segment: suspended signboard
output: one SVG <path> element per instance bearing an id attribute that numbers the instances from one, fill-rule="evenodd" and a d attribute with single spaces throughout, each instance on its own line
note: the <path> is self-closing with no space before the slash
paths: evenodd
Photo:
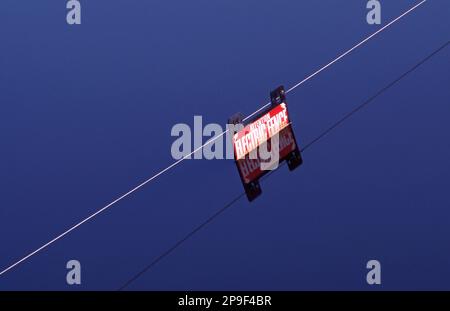
<path id="1" fill-rule="evenodd" d="M 242 129 L 234 133 L 233 137 L 234 157 L 241 179 L 249 201 L 253 200 L 260 195 L 262 191 L 258 180 L 264 175 L 270 171 L 276 169 L 281 162 L 286 161 L 290 170 L 293 170 L 302 164 L 302 158 L 295 137 L 289 117 L 284 89 L 282 86 L 271 92 L 271 103 L 270 107 L 260 113 L 250 121 L 246 123 Z M 229 119 L 229 123 L 242 124 L 242 118 L 239 116 Z"/>

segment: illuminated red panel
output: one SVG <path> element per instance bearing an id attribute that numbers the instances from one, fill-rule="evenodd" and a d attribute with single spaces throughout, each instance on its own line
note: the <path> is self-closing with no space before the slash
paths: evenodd
<path id="1" fill-rule="evenodd" d="M 245 157 L 249 153 L 257 148 L 262 144 L 289 125 L 289 119 L 286 104 L 282 103 L 275 107 L 253 122 L 244 127 L 245 128 L 234 135 L 233 139 L 235 154 L 235 159 L 239 160 Z"/>
<path id="2" fill-rule="evenodd" d="M 279 134 L 279 160 L 280 162 L 288 156 L 291 152 L 295 151 L 297 147 L 290 123 L 287 108 L 285 103 L 281 103 L 245 127 L 234 135 L 233 140 L 236 161 L 243 182 L 247 184 L 260 178 L 266 171 L 261 170 L 261 161 L 258 148 L 263 144 L 268 142 L 268 148 L 270 151 L 270 140 L 274 135 Z M 250 153 L 256 151 L 256 158 L 250 159 Z"/>

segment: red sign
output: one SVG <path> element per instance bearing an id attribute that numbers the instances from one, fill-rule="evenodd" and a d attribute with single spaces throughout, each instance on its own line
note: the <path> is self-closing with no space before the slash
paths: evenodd
<path id="1" fill-rule="evenodd" d="M 260 178 L 269 171 L 277 168 L 279 163 L 286 161 L 288 167 L 291 171 L 295 169 L 303 163 L 301 155 L 289 118 L 286 101 L 286 93 L 282 85 L 270 93 L 271 101 L 271 106 L 267 110 L 263 112 L 253 121 L 245 125 L 243 129 L 235 133 L 232 140 L 234 149 L 234 154 L 235 160 L 248 200 L 252 201 L 259 196 L 262 192 L 259 182 Z M 240 115 L 235 115 L 229 119 L 229 124 L 241 124 L 243 120 Z"/>
<path id="2" fill-rule="evenodd" d="M 272 137 L 289 125 L 289 121 L 286 103 L 281 103 L 263 115 L 255 121 L 249 124 L 242 130 L 235 134 L 233 138 L 235 154 L 235 159 L 239 160 L 243 158 L 252 151 L 260 146 Z"/>
<path id="3" fill-rule="evenodd" d="M 234 135 L 233 140 L 236 161 L 243 181 L 245 183 L 249 183 L 260 178 L 266 171 L 261 169 L 261 162 L 267 162 L 261 159 L 258 148 L 267 142 L 267 151 L 271 152 L 271 138 L 278 134 L 279 140 L 279 153 L 277 161 L 281 161 L 289 154 L 296 149 L 297 145 L 290 124 L 287 108 L 285 103 L 281 103 L 245 127 Z M 250 156 L 253 150 L 253 157 Z"/>

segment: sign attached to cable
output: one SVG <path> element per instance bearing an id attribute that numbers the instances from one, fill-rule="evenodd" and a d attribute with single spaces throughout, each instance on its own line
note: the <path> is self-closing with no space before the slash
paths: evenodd
<path id="1" fill-rule="evenodd" d="M 242 183 L 249 201 L 253 200 L 260 195 L 262 191 L 259 182 L 260 178 L 270 171 L 278 168 L 279 163 L 286 161 L 290 170 L 293 170 L 302 164 L 302 158 L 295 137 L 289 117 L 284 87 L 280 86 L 271 93 L 271 105 L 244 125 L 241 115 L 235 115 L 229 119 L 229 124 L 242 124 L 243 128 L 236 131 L 232 136 L 232 142 L 234 149 L 234 157 Z"/>

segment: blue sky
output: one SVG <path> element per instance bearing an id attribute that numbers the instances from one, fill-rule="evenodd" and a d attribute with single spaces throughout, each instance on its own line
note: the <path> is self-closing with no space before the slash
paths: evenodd
<path id="1" fill-rule="evenodd" d="M 173 162 L 170 154 L 172 125 L 182 122 L 192 124 L 194 115 L 203 115 L 205 122 L 225 123 L 228 117 L 238 111 L 248 115 L 268 101 L 269 92 L 280 84 L 290 87 L 381 27 L 366 24 L 366 1 L 286 1 L 205 1 L 136 1 L 114 0 L 82 1 L 82 26 L 67 26 L 64 0 L 27 1 L 5 0 L 0 3 L 0 83 L 1 123 L 0 269 L 6 267 Z M 448 191 L 450 147 L 449 64 L 450 51 L 448 47 L 303 154 L 304 164 L 293 173 L 283 167 L 262 183 L 263 195 L 251 205 L 243 198 L 132 284 L 130 290 L 306 290 L 447 289 L 450 275 L 450 202 Z M 194 228 L 243 191 L 234 162 L 197 160 L 183 163 L 0 278 L 0 290 L 114 290 Z M 450 39 L 449 1 L 431 0 L 360 48 L 288 95 L 290 116 L 300 146 L 311 141 L 327 127 Z M 382 1 L 382 24 L 386 24 L 419 1 Z M 382 286 L 374 288 L 367 285 L 365 264 L 372 258 L 382 262 Z M 82 285 L 73 287 L 66 285 L 66 261 L 77 258 L 82 264 Z"/>

